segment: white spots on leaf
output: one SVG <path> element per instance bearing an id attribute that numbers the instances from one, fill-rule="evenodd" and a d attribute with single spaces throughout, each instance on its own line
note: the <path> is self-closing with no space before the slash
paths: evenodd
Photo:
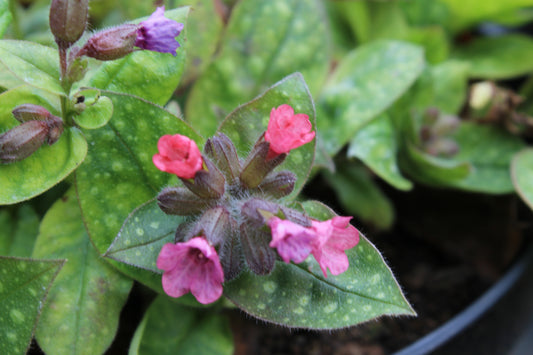
<path id="1" fill-rule="evenodd" d="M 337 302 L 334 302 L 330 303 L 324 307 L 324 312 L 329 314 L 330 313 L 334 312 L 338 307 L 338 303 Z"/>
<path id="2" fill-rule="evenodd" d="M 11 309 L 10 314 L 10 316 L 13 322 L 17 324 L 19 324 L 23 323 L 25 319 L 24 315 L 20 310 L 16 309 Z"/>
<path id="3" fill-rule="evenodd" d="M 138 236 L 143 236 L 144 234 L 144 230 L 141 228 L 137 228 L 136 231 L 135 231 Z"/>
<path id="4" fill-rule="evenodd" d="M 276 290 L 277 286 L 276 283 L 275 283 L 271 281 L 268 281 L 263 284 L 263 289 L 268 293 L 272 293 Z"/>

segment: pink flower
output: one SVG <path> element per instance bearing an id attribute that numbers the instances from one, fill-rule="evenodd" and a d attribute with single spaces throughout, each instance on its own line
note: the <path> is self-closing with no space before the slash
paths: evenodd
<path id="1" fill-rule="evenodd" d="M 313 255 L 319 264 L 325 277 L 327 277 L 327 267 L 333 275 L 338 275 L 346 271 L 349 266 L 349 262 L 344 250 L 355 247 L 359 241 L 359 231 L 349 223 L 351 217 L 345 217 L 337 216 L 329 220 L 321 222 L 319 221 L 312 221 L 312 227 L 318 236 L 312 250 Z"/>
<path id="2" fill-rule="evenodd" d="M 170 53 L 176 56 L 176 51 L 180 44 L 175 39 L 183 29 L 184 25 L 173 20 L 164 17 L 164 6 L 157 8 L 155 12 L 146 20 L 140 23 L 137 32 L 137 37 L 134 45 L 143 49 L 166 53 Z"/>
<path id="3" fill-rule="evenodd" d="M 160 138 L 158 142 L 158 147 L 159 153 L 153 156 L 153 163 L 159 170 L 174 174 L 181 178 L 188 179 L 194 178 L 196 172 L 202 169 L 203 160 L 200 152 L 195 142 L 186 136 L 177 134 L 175 135 L 165 135 Z"/>
<path id="4" fill-rule="evenodd" d="M 273 217 L 268 220 L 268 224 L 271 229 L 272 235 L 272 240 L 269 245 L 277 250 L 284 262 L 288 263 L 292 260 L 296 263 L 301 263 L 308 257 L 311 252 L 311 246 L 313 241 L 317 236 L 313 230 L 287 220 L 283 220 L 277 217 Z"/>
<path id="5" fill-rule="evenodd" d="M 315 136 L 315 132 L 310 130 L 313 128 L 309 118 L 306 114 L 294 114 L 294 109 L 289 105 L 285 104 L 271 110 L 270 118 L 265 136 L 265 140 L 270 143 L 270 150 L 266 159 L 270 159 L 280 154 L 287 153 L 291 150 L 301 146 L 311 141 Z"/>
<path id="6" fill-rule="evenodd" d="M 180 297 L 190 291 L 198 301 L 203 304 L 211 303 L 215 301 L 222 295 L 224 276 L 219 257 L 215 249 L 202 237 L 195 237 L 186 242 L 174 244 L 168 243 L 163 246 L 157 260 L 157 268 L 164 270 L 162 278 L 162 285 L 165 292 L 172 297 Z"/>

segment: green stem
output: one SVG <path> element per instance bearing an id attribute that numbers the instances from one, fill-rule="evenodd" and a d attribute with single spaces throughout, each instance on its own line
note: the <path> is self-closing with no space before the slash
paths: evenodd
<path id="1" fill-rule="evenodd" d="M 68 52 L 68 48 L 63 48 L 60 44 L 59 47 L 60 72 L 60 79 L 62 86 L 65 91 L 65 93 L 70 94 L 71 84 L 67 77 L 68 69 L 68 64 L 67 60 Z M 70 117 L 68 114 L 68 97 L 61 96 L 61 112 L 63 120 L 66 126 L 71 126 L 73 122 L 70 122 Z"/>

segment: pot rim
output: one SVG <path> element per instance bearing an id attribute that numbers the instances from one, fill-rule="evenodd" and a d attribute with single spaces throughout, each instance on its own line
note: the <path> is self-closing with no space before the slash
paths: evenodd
<path id="1" fill-rule="evenodd" d="M 495 305 L 517 282 L 524 273 L 533 259 L 533 244 L 530 244 L 526 251 L 502 277 L 475 301 L 458 314 L 433 331 L 406 347 L 392 354 L 393 355 L 420 355 L 427 354 L 437 349 L 449 341 L 472 324 Z"/>

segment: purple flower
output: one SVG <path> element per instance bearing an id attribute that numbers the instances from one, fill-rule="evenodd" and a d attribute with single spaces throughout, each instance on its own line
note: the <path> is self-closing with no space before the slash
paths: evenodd
<path id="1" fill-rule="evenodd" d="M 224 276 L 219 257 L 215 249 L 203 237 L 195 237 L 186 242 L 173 244 L 169 242 L 163 246 L 157 260 L 157 267 L 163 270 L 162 285 L 165 292 L 172 297 L 180 297 L 190 291 L 198 301 L 203 304 L 211 303 L 215 301 L 222 295 Z"/>
<path id="2" fill-rule="evenodd" d="M 170 53 L 176 56 L 176 51 L 180 44 L 175 39 L 183 29 L 184 25 L 173 20 L 164 17 L 164 6 L 157 8 L 155 12 L 146 20 L 140 23 L 137 32 L 137 37 L 134 45 L 143 49 L 164 53 Z"/>
<path id="3" fill-rule="evenodd" d="M 311 228 L 307 228 L 287 220 L 283 220 L 277 217 L 273 217 L 269 219 L 268 224 L 270 226 L 272 234 L 272 240 L 269 245 L 277 250 L 284 262 L 288 263 L 292 260 L 296 263 L 301 263 L 308 257 L 311 252 L 313 242 L 317 237 L 316 233 Z"/>
<path id="4" fill-rule="evenodd" d="M 316 232 L 318 236 L 312 249 L 312 253 L 319 264 L 325 277 L 327 277 L 327 267 L 333 275 L 339 275 L 348 269 L 349 263 L 345 250 L 355 247 L 359 241 L 359 231 L 349 223 L 351 217 L 345 217 L 337 216 L 329 220 L 322 222 L 313 220 L 311 228 Z"/>

